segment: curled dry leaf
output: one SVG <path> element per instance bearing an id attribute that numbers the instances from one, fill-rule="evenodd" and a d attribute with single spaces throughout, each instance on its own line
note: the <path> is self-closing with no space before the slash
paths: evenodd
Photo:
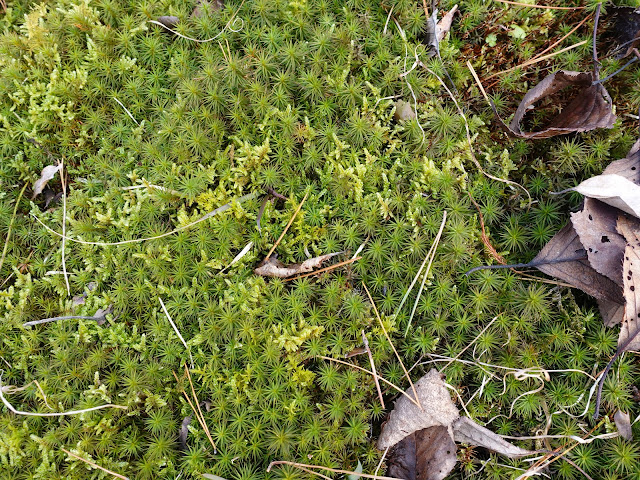
<path id="1" fill-rule="evenodd" d="M 620 410 L 618 410 L 614 415 L 614 421 L 616 425 L 619 434 L 623 438 L 629 441 L 633 440 L 633 436 L 631 423 L 629 414 Z"/>
<path id="2" fill-rule="evenodd" d="M 192 416 L 187 416 L 182 420 L 179 436 L 179 440 L 180 446 L 182 450 L 187 450 L 187 439 L 189 431 L 188 428 L 192 420 Z"/>
<path id="3" fill-rule="evenodd" d="M 618 348 L 623 351 L 633 351 L 640 350 L 640 336 L 637 335 L 640 331 L 640 230 L 636 229 L 636 224 L 630 222 L 623 217 L 618 223 L 618 228 L 621 234 L 623 234 L 627 242 L 624 253 L 623 270 L 623 281 L 624 295 L 626 302 L 623 321 L 618 341 Z"/>
<path id="4" fill-rule="evenodd" d="M 56 165 L 50 165 L 43 168 L 40 178 L 34 183 L 32 199 L 33 199 L 42 192 L 44 188 L 47 184 L 49 180 L 51 180 L 60 169 L 61 169 L 62 164 Z"/>
<path id="5" fill-rule="evenodd" d="M 454 467 L 456 462 L 456 448 L 454 440 L 486 448 L 513 458 L 533 453 L 513 445 L 489 430 L 477 424 L 467 417 L 461 417 L 448 392 L 441 374 L 433 368 L 414 384 L 420 406 L 411 401 L 413 389 L 409 389 L 397 400 L 388 420 L 383 427 L 376 446 L 382 450 L 391 447 L 388 458 L 389 476 L 409 480 L 443 480 Z"/>
<path id="6" fill-rule="evenodd" d="M 384 425 L 377 443 L 378 449 L 383 450 L 396 444 L 408 435 L 420 430 L 434 426 L 441 426 L 450 427 L 459 416 L 458 410 L 450 397 L 440 373 L 433 368 L 419 380 L 414 385 L 422 409 L 408 398 L 413 398 L 413 389 L 408 389 L 406 393 L 397 400 L 388 420 Z"/>
<path id="7" fill-rule="evenodd" d="M 591 73 L 568 71 L 559 71 L 546 77 L 526 94 L 522 100 L 509 126 L 507 126 L 500 120 L 504 127 L 513 135 L 523 138 L 547 138 L 568 133 L 589 131 L 599 128 L 611 128 L 617 117 L 613 114 L 611 98 L 602 84 L 592 84 L 593 78 Z M 542 130 L 531 132 L 522 131 L 521 124 L 526 113 L 534 107 L 535 103 L 553 95 L 569 87 L 579 87 L 580 89 L 570 101 L 554 119 Z M 494 113 L 498 114 L 494 107 Z"/>
<path id="8" fill-rule="evenodd" d="M 308 273 L 320 267 L 327 260 L 344 252 L 336 252 L 308 259 L 299 264 L 295 264 L 285 265 L 273 256 L 270 257 L 261 262 L 259 266 L 253 272 L 258 275 L 272 277 L 285 278 L 304 273 Z"/>
<path id="9" fill-rule="evenodd" d="M 586 197 L 594 198 L 619 209 L 640 219 L 640 186 L 622 176 L 615 174 L 603 174 L 589 178 L 570 190 L 580 193 Z"/>
<path id="10" fill-rule="evenodd" d="M 622 283 L 622 262 L 626 243 L 624 238 L 616 229 L 619 213 L 617 209 L 591 198 L 586 198 L 582 211 L 571 214 L 571 220 L 574 228 L 579 237 L 581 243 L 586 251 L 590 265 L 599 273 L 607 277 L 621 287 Z"/>
<path id="11" fill-rule="evenodd" d="M 517 458 L 529 455 L 536 452 L 523 449 L 512 444 L 490 430 L 476 423 L 466 416 L 461 416 L 453 425 L 454 438 L 456 442 L 465 443 L 471 445 L 479 446 L 511 458 Z"/>
<path id="12" fill-rule="evenodd" d="M 603 172 L 604 175 L 614 174 L 623 177 L 639 186 L 640 184 L 640 139 L 633 146 L 625 158 L 614 161 L 609 164 Z"/>
<path id="13" fill-rule="evenodd" d="M 415 432 L 407 436 L 393 447 L 389 452 L 389 456 L 387 476 L 407 480 L 443 480 L 453 469 L 457 461 L 456 452 L 456 446 L 446 427 L 442 426 L 433 426 Z"/>

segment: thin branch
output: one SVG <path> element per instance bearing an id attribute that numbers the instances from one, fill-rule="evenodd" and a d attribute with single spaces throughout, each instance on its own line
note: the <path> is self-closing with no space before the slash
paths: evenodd
<path id="1" fill-rule="evenodd" d="M 294 213 L 285 227 L 285 228 L 265 258 L 265 261 L 269 259 L 281 241 L 293 222 L 306 200 L 309 192 L 307 191 L 304 196 L 301 202 L 298 206 Z"/>
<path id="2" fill-rule="evenodd" d="M 336 469 L 331 468 L 322 466 L 305 464 L 287 461 L 274 461 L 269 464 L 266 472 L 270 472 L 273 466 L 280 465 L 287 465 L 299 468 L 314 469 L 318 469 L 328 471 L 335 473 L 350 475 L 356 475 L 360 477 L 373 479 L 376 480 L 402 480 L 395 477 L 380 476 L 356 472 L 346 470 Z"/>
<path id="3" fill-rule="evenodd" d="M 299 279 L 318 274 L 333 270 L 339 267 L 353 263 L 361 259 L 363 257 L 358 257 L 349 259 L 327 267 L 295 277 L 286 278 L 281 281 L 286 282 Z"/>
<path id="4" fill-rule="evenodd" d="M 74 415 L 107 408 L 112 408 L 127 409 L 127 406 L 108 404 L 89 408 L 80 410 L 75 410 L 63 412 L 47 413 L 36 413 L 17 410 L 5 397 L 4 394 L 2 380 L 2 374 L 0 371 L 0 399 L 9 410 L 18 415 L 42 417 L 53 417 Z"/>
<path id="5" fill-rule="evenodd" d="M 362 337 L 364 346 L 369 359 L 374 380 L 381 405 L 384 410 L 386 408 L 378 379 L 378 375 L 376 369 L 374 361 L 367 338 L 363 329 L 361 332 Z"/>
<path id="6" fill-rule="evenodd" d="M 84 462 L 93 467 L 103 471 L 117 478 L 124 480 L 129 480 L 128 477 L 118 474 L 103 467 L 89 460 L 75 454 L 69 451 L 64 448 L 61 448 L 62 451 L 71 456 L 83 462 Z"/>
<path id="7" fill-rule="evenodd" d="M 208 213 L 199 219 L 186 225 L 180 226 L 169 232 L 156 236 L 137 239 L 126 240 L 117 242 L 93 242 L 77 239 L 60 234 L 42 222 L 36 215 L 32 214 L 36 221 L 40 223 L 49 232 L 73 242 L 86 245 L 109 246 L 114 246 L 141 242 L 163 238 L 174 234 L 189 228 L 231 208 L 233 202 L 230 202 Z M 253 198 L 256 196 L 256 192 L 252 192 L 234 200 L 239 203 Z"/>
<path id="8" fill-rule="evenodd" d="M 386 330 L 374 301 L 364 281 L 362 284 L 372 305 L 373 309 L 386 338 L 395 354 L 395 355 L 399 362 L 410 385 L 414 395 L 416 404 L 421 410 L 423 409 L 416 391 L 415 387 L 407 370 L 391 339 Z"/>

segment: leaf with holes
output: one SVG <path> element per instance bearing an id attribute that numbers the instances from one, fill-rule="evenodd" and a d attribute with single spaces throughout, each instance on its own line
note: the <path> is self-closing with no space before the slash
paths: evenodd
<path id="1" fill-rule="evenodd" d="M 640 349 L 640 315 L 640 230 L 637 229 L 637 225 L 622 217 L 618 223 L 618 229 L 627 242 L 624 254 L 623 269 L 623 281 L 624 295 L 626 302 L 624 317 L 618 341 L 618 348 L 623 351 L 635 351 Z"/>

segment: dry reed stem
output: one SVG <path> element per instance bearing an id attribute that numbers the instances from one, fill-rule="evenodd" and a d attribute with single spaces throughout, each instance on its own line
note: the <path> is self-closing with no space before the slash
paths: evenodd
<path id="1" fill-rule="evenodd" d="M 415 397 L 416 405 L 423 411 L 417 392 L 409 374 L 389 335 L 388 334 L 380 316 L 377 308 L 369 291 L 364 282 L 362 284 L 365 290 L 374 310 L 376 316 L 384 333 L 384 334 L 401 366 L 406 377 L 407 378 Z"/>
<path id="2" fill-rule="evenodd" d="M 343 261 L 333 265 L 311 272 L 301 275 L 296 277 L 286 278 L 281 281 L 285 282 L 292 281 L 314 275 L 327 272 L 342 266 L 350 264 L 361 259 L 363 257 L 358 257 Z"/>
<path id="3" fill-rule="evenodd" d="M 84 462 L 93 467 L 103 471 L 117 478 L 124 480 L 129 480 L 128 477 L 118 474 L 103 467 L 91 461 L 81 457 L 69 451 L 64 448 L 61 448 L 62 451 L 71 456 L 83 462 Z"/>
<path id="4" fill-rule="evenodd" d="M 273 253 L 281 241 L 293 222 L 306 200 L 308 196 L 308 191 L 304 196 L 301 202 L 298 206 L 293 215 L 290 219 L 285 228 L 267 255 L 264 261 L 267 261 Z"/>
<path id="5" fill-rule="evenodd" d="M 369 345 L 368 340 L 363 329 L 361 332 L 365 350 L 368 355 L 374 380 L 381 405 L 384 410 L 386 408 L 378 379 L 378 376 L 374 361 Z"/>
<path id="6" fill-rule="evenodd" d="M 548 9 L 557 10 L 579 10 L 587 8 L 583 6 L 579 7 L 561 7 L 544 5 L 532 4 L 511 1 L 509 0 L 494 0 L 501 3 L 532 8 Z"/>
<path id="7" fill-rule="evenodd" d="M 287 465 L 292 466 L 298 468 L 315 469 L 319 469 L 332 472 L 337 473 L 348 475 L 356 475 L 360 477 L 373 479 L 376 480 L 402 480 L 395 477 L 380 476 L 344 470 L 315 465 L 304 464 L 288 461 L 274 461 L 269 464 L 266 472 L 270 472 L 272 467 L 278 465 Z"/>

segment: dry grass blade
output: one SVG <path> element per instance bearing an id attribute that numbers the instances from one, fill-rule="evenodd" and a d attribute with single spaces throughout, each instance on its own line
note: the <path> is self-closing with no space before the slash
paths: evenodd
<path id="1" fill-rule="evenodd" d="M 373 375 L 374 380 L 381 405 L 383 409 L 385 409 L 385 405 L 383 397 L 378 379 L 378 376 L 374 361 L 367 338 L 365 334 L 364 330 L 361 331 L 364 347 L 368 355 Z"/>
<path id="2" fill-rule="evenodd" d="M 311 272 L 295 277 L 282 279 L 284 280 L 281 281 L 286 282 L 291 281 L 299 279 L 333 270 L 342 266 L 350 264 L 361 259 L 363 257 L 357 257 L 347 260 L 343 261 L 333 265 Z"/>
<path id="3" fill-rule="evenodd" d="M 378 310 L 368 289 L 363 281 L 363 286 L 374 310 L 375 314 L 384 333 L 384 334 L 401 366 L 406 377 L 412 389 L 414 396 L 416 405 L 422 410 L 422 407 L 414 385 L 408 372 L 390 337 L 387 332 L 383 322 L 379 314 Z"/>
<path id="4" fill-rule="evenodd" d="M 189 355 L 191 363 L 193 369 L 194 364 L 190 349 L 177 327 L 173 321 L 162 299 L 159 296 L 158 298 L 164 313 L 169 321 L 175 332 L 187 351 Z"/>
<path id="5" fill-rule="evenodd" d="M 67 211 L 66 190 L 66 185 L 64 167 L 64 160 L 60 160 L 60 177 L 63 191 L 62 194 L 63 211 L 62 212 L 63 217 L 62 220 L 62 232 L 61 255 L 62 269 L 63 273 L 68 296 L 71 296 L 70 287 L 66 266 L 65 243 L 66 245 L 66 215 Z"/>
<path id="6" fill-rule="evenodd" d="M 456 355 L 456 357 L 450 360 L 441 370 L 441 371 L 448 367 L 452 363 L 455 361 L 469 348 L 479 339 L 482 334 L 486 332 L 489 327 L 495 322 L 500 315 L 498 315 L 493 318 L 491 322 L 489 322 L 475 338 Z"/>
<path id="7" fill-rule="evenodd" d="M 304 196 L 301 202 L 290 219 L 285 228 L 265 258 L 265 261 L 269 259 L 281 241 L 295 219 L 302 207 L 306 200 L 308 196 L 308 191 Z"/>
<path id="8" fill-rule="evenodd" d="M 61 450 L 70 456 L 75 458 L 81 461 L 86 463 L 91 466 L 107 473 L 117 478 L 124 480 L 129 480 L 128 477 L 118 474 L 103 467 L 93 462 L 71 452 L 62 447 Z"/>
<path id="9" fill-rule="evenodd" d="M 478 204 L 469 192 L 468 194 L 469 198 L 474 205 L 478 212 L 479 216 L 480 224 L 482 233 L 481 234 L 481 239 L 483 243 L 489 252 L 492 258 L 494 258 L 499 264 L 506 265 L 506 260 L 497 251 L 492 245 L 486 232 L 484 220 L 482 212 Z"/>
<path id="10" fill-rule="evenodd" d="M 521 2 L 516 2 L 508 0 L 494 0 L 501 3 L 513 5 L 526 7 L 531 8 L 547 9 L 558 10 L 579 10 L 587 8 L 582 6 L 580 7 L 563 7 L 543 5 L 523 3 Z"/>
<path id="11" fill-rule="evenodd" d="M 270 472 L 273 466 L 280 465 L 287 465 L 302 469 L 318 469 L 341 474 L 350 475 L 354 475 L 365 478 L 368 478 L 376 480 L 402 480 L 395 477 L 380 476 L 362 473 L 355 472 L 346 470 L 338 469 L 315 465 L 304 464 L 288 461 L 274 461 L 269 464 L 266 472 Z"/>

